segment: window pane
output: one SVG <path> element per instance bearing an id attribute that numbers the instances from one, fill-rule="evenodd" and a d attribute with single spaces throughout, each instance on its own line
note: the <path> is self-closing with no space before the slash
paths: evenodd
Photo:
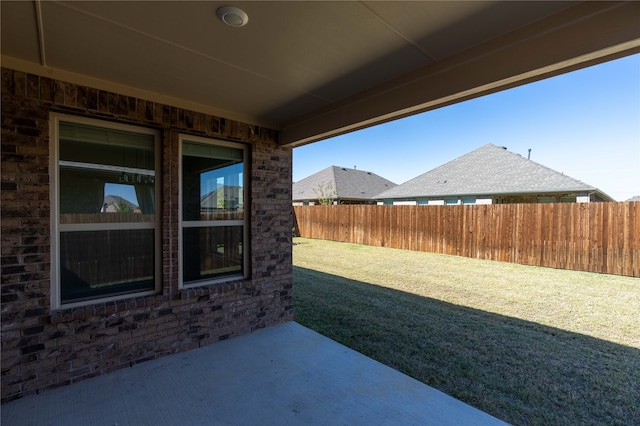
<path id="1" fill-rule="evenodd" d="M 154 229 L 149 229 L 136 230 L 91 231 L 71 232 L 60 233 L 60 267 L 61 299 L 63 303 L 154 289 Z"/>
<path id="2" fill-rule="evenodd" d="M 222 226 L 220 227 L 196 227 L 183 229 L 183 282 L 187 283 L 212 278 L 242 274 L 243 270 L 243 243 L 243 226 Z"/>
<path id="3" fill-rule="evenodd" d="M 59 160 L 59 207 L 61 223 L 108 223 L 154 221 L 155 206 L 154 137 L 150 135 L 119 131 L 69 123 L 60 123 Z"/>
<path id="4" fill-rule="evenodd" d="M 154 146 L 154 137 L 148 134 L 136 133 L 91 126 L 74 123 L 60 122 L 60 134 L 59 159 L 63 161 L 120 167 L 150 171 L 155 169 L 153 150 Z"/>
<path id="5" fill-rule="evenodd" d="M 141 213 L 140 203 L 136 194 L 135 186 L 126 184 L 118 184 L 106 183 L 104 190 L 104 202 L 101 211 L 103 213 Z"/>
<path id="6" fill-rule="evenodd" d="M 183 221 L 227 220 L 242 220 L 244 211 L 244 173 L 243 150 L 235 148 L 211 146 L 187 142 L 183 143 L 182 173 Z"/>

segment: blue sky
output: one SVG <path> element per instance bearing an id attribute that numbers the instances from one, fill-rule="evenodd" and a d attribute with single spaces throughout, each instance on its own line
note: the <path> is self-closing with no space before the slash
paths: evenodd
<path id="1" fill-rule="evenodd" d="M 293 181 L 298 181 L 331 165 L 370 171 L 399 184 L 488 143 L 500 146 L 526 157 L 530 148 L 532 160 L 600 189 L 620 202 L 640 193 L 640 54 L 630 56 L 512 89 L 297 148 L 293 149 Z"/>

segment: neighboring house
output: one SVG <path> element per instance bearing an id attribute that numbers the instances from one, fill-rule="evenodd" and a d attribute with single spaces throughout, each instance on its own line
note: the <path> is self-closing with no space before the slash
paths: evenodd
<path id="1" fill-rule="evenodd" d="M 488 144 L 406 182 L 377 196 L 380 204 L 440 205 L 530 203 L 615 201 L 611 197 L 594 187 L 509 151 L 504 147 Z"/>
<path id="2" fill-rule="evenodd" d="M 374 173 L 365 171 L 334 166 L 330 166 L 293 184 L 293 205 L 312 205 L 320 203 L 319 198 L 330 198 L 332 204 L 376 204 L 375 196 L 396 186 L 396 184 Z"/>
<path id="3" fill-rule="evenodd" d="M 100 212 L 104 213 L 125 212 L 129 212 L 140 213 L 140 208 L 135 204 L 119 196 L 115 195 L 108 195 L 104 197 L 103 206 Z"/>
<path id="4" fill-rule="evenodd" d="M 202 196 L 201 197 L 201 210 L 204 211 L 231 210 L 231 211 L 236 210 L 241 206 L 243 206 L 243 192 L 242 187 L 238 186 L 227 185 L 225 186 L 221 186 L 214 190 Z"/>
<path id="5" fill-rule="evenodd" d="M 625 201 L 628 202 L 640 202 L 640 195 L 637 195 L 632 197 Z"/>

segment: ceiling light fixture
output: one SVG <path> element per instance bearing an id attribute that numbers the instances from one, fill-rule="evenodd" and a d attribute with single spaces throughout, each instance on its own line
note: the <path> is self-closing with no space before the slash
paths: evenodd
<path id="1" fill-rule="evenodd" d="M 241 27 L 246 25 L 249 19 L 248 15 L 242 10 L 236 7 L 228 6 L 222 6 L 217 11 L 217 15 L 220 20 L 226 24 L 232 27 Z"/>

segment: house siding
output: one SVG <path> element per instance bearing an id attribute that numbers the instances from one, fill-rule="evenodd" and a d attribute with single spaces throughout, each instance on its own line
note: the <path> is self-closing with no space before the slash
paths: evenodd
<path id="1" fill-rule="evenodd" d="M 170 106 L 3 68 L 2 73 L 2 163 L 1 193 L 2 326 L 2 402 L 109 372 L 162 356 L 196 348 L 293 319 L 291 245 L 292 214 L 291 209 L 291 148 L 277 147 L 277 131 Z M 51 308 L 51 228 L 49 119 L 52 111 L 155 128 L 161 131 L 162 180 L 161 220 L 162 250 L 162 289 L 159 294 L 56 310 Z M 179 132 L 251 144 L 251 197 L 249 278 L 225 283 L 186 289 L 178 289 L 178 198 Z"/>
<path id="2" fill-rule="evenodd" d="M 550 193 L 528 194 L 506 194 L 491 196 L 482 195 L 480 196 L 461 196 L 453 195 L 449 197 L 441 198 L 435 197 L 410 199 L 406 198 L 400 199 L 388 199 L 376 202 L 379 205 L 454 205 L 463 204 L 468 205 L 475 204 L 479 205 L 494 204 L 513 204 L 536 203 L 553 203 L 568 202 L 587 203 L 593 201 L 604 201 L 592 194 L 586 193 L 568 193 Z"/>

